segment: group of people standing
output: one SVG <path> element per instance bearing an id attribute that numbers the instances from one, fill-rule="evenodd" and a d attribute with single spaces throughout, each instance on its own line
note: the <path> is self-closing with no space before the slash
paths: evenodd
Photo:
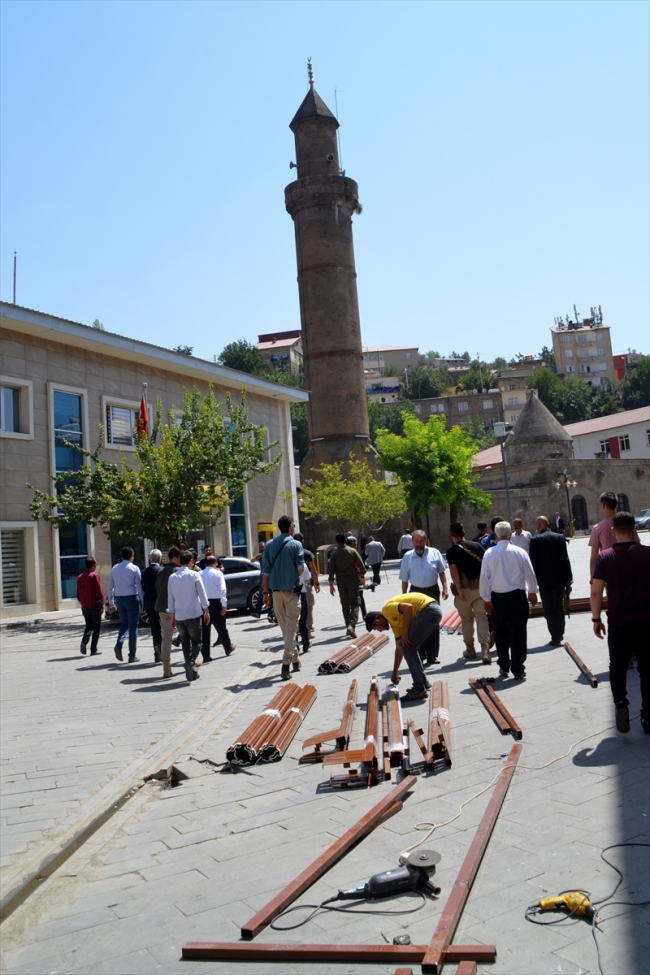
<path id="1" fill-rule="evenodd" d="M 211 661 L 211 634 L 213 625 L 227 656 L 234 650 L 226 625 L 227 591 L 222 566 L 209 547 L 205 548 L 203 558 L 199 561 L 196 552 L 172 546 L 168 551 L 168 563 L 162 566 L 162 552 L 158 549 L 150 550 L 148 567 L 142 573 L 134 561 L 134 550 L 127 546 L 122 549 L 121 560 L 112 569 L 108 585 L 109 610 L 117 610 L 120 622 L 114 653 L 117 660 L 123 662 L 123 648 L 128 633 L 128 663 L 137 662 L 138 627 L 142 616 L 150 626 L 153 644 L 154 662 L 163 664 L 163 679 L 172 678 L 171 655 L 173 640 L 183 648 L 186 678 L 190 683 L 200 677 L 196 661 L 200 653 L 204 664 Z M 81 605 L 85 626 L 80 648 L 82 654 L 86 654 L 89 640 L 91 656 L 99 653 L 98 644 L 105 596 L 94 558 L 87 558 L 86 571 L 77 578 L 77 597 Z"/>

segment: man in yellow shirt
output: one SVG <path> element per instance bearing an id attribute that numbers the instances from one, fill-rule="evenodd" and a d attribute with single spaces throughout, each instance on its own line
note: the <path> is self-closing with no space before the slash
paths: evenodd
<path id="1" fill-rule="evenodd" d="M 381 612 L 370 612 L 364 617 L 367 630 L 385 631 L 391 629 L 395 637 L 396 646 L 392 678 L 392 683 L 397 683 L 399 667 L 403 657 L 409 668 L 414 685 L 404 696 L 403 700 L 412 701 L 426 699 L 429 686 L 422 664 L 419 649 L 439 626 L 442 615 L 441 609 L 435 599 L 422 593 L 411 592 L 393 597 L 384 604 Z"/>

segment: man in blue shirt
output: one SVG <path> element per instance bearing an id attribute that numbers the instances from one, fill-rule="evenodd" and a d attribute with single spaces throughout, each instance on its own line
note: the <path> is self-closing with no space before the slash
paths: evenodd
<path id="1" fill-rule="evenodd" d="M 140 615 L 140 609 L 144 602 L 140 569 L 134 563 L 134 550 L 130 547 L 123 547 L 122 552 L 122 560 L 113 567 L 109 580 L 108 588 L 109 608 L 117 608 L 120 619 L 120 626 L 114 651 L 116 657 L 119 661 L 123 661 L 122 648 L 127 631 L 129 635 L 129 650 L 128 663 L 136 661 L 137 632 Z"/>
<path id="2" fill-rule="evenodd" d="M 262 560 L 262 587 L 264 604 L 267 608 L 270 604 L 270 593 L 273 593 L 273 609 L 284 638 L 284 652 L 281 671 L 282 680 L 291 679 L 291 669 L 297 673 L 301 668 L 296 641 L 296 636 L 300 614 L 300 601 L 298 585 L 300 571 L 304 566 L 303 548 L 301 543 L 293 539 L 294 523 L 290 516 L 282 515 L 277 523 L 281 534 L 266 544 Z"/>
<path id="3" fill-rule="evenodd" d="M 399 578 L 402 584 L 402 593 L 405 594 L 410 586 L 410 592 L 419 592 L 434 598 L 439 604 L 441 595 L 439 583 L 439 579 L 442 585 L 442 598 L 446 600 L 449 595 L 446 572 L 447 565 L 440 551 L 426 545 L 425 531 L 417 530 L 413 534 L 413 549 L 405 554 L 400 567 Z M 439 628 L 421 646 L 421 654 L 424 662 L 431 664 L 438 662 L 439 642 Z"/>

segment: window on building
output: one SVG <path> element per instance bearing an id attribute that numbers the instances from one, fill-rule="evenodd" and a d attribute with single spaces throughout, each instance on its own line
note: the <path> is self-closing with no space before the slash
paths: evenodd
<path id="1" fill-rule="evenodd" d="M 518 387 L 516 383 L 512 384 L 509 384 L 507 388 L 508 388 L 509 391 L 517 390 Z"/>
<path id="2" fill-rule="evenodd" d="M 591 369 L 590 365 L 585 365 L 584 363 L 581 367 L 581 371 L 584 373 L 588 373 L 592 370 Z"/>
<path id="3" fill-rule="evenodd" d="M 421 405 L 417 404 L 414 408 L 417 415 L 421 415 L 422 411 L 422 409 Z"/>
<path id="4" fill-rule="evenodd" d="M 458 403 L 458 411 L 460 412 L 464 412 L 468 411 L 469 407 L 468 408 L 468 403 L 463 401 Z"/>
<path id="5" fill-rule="evenodd" d="M 647 445 L 650 446 L 650 429 L 647 429 L 646 432 L 647 441 Z"/>
<path id="6" fill-rule="evenodd" d="M 405 354 L 405 359 L 411 359 L 412 357 L 412 353 L 408 352 L 406 353 Z"/>
<path id="7" fill-rule="evenodd" d="M 508 405 L 513 406 L 517 405 L 518 403 L 518 398 L 516 397 L 509 397 L 508 401 Z"/>
<path id="8" fill-rule="evenodd" d="M 581 335 L 577 336 L 577 341 L 580 343 L 586 343 L 587 341 L 587 336 L 585 335 Z"/>
<path id="9" fill-rule="evenodd" d="M 437 413 L 438 411 L 438 405 L 434 403 L 433 403 L 431 404 L 430 405 L 430 413 Z"/>
<path id="10" fill-rule="evenodd" d="M 25 578 L 25 530 L 1 530 L 0 535 L 1 558 L 2 568 L 2 593 L 3 605 L 13 605 L 27 602 Z"/>
<path id="11" fill-rule="evenodd" d="M 604 455 L 605 457 L 610 458 L 610 444 L 608 439 L 600 441 L 600 453 Z"/>
<path id="12" fill-rule="evenodd" d="M 518 419 L 518 414 L 511 414 L 509 418 L 509 422 L 511 423 L 515 423 Z"/>
<path id="13" fill-rule="evenodd" d="M 493 401 L 490 399 L 485 399 L 487 400 L 483 400 L 483 409 L 492 409 L 493 407 Z"/>
<path id="14" fill-rule="evenodd" d="M 63 441 L 83 447 L 82 395 L 54 389 L 53 396 L 54 430 L 54 448 L 56 473 L 79 470 L 83 463 L 83 455 L 71 446 L 67 446 Z M 76 597 L 76 578 L 85 567 L 85 559 L 88 553 L 86 524 L 82 522 L 74 522 L 58 529 L 59 543 L 61 595 L 63 599 Z"/>
<path id="15" fill-rule="evenodd" d="M 134 446 L 138 419 L 138 411 L 130 408 L 107 404 L 106 409 L 106 443 L 116 446 Z"/>
<path id="16" fill-rule="evenodd" d="M 0 386 L 0 431 L 15 433 L 20 432 L 20 390 L 18 387 L 6 386 Z"/>
<path id="17" fill-rule="evenodd" d="M 567 349 L 564 354 L 565 356 L 565 358 L 572 358 L 573 356 L 573 350 L 571 349 Z"/>
<path id="18" fill-rule="evenodd" d="M 572 365 L 567 365 L 567 373 L 571 373 L 575 371 L 575 367 Z"/>
<path id="19" fill-rule="evenodd" d="M 596 350 L 597 355 L 600 356 L 605 356 L 606 352 L 605 348 L 600 348 L 599 346 Z"/>
<path id="20" fill-rule="evenodd" d="M 563 334 L 565 335 L 562 335 L 562 341 L 565 343 L 569 343 L 571 340 L 571 335 L 567 334 Z"/>
<path id="21" fill-rule="evenodd" d="M 246 519 L 244 494 L 229 506 L 229 517 L 231 538 L 232 556 L 248 557 L 248 550 L 246 526 Z"/>
<path id="22" fill-rule="evenodd" d="M 607 363 L 598 363 L 595 368 L 599 371 L 606 371 L 607 367 Z M 606 378 L 604 377 L 603 377 L 601 378 Z"/>
<path id="23" fill-rule="evenodd" d="M 620 451 L 626 451 L 630 450 L 630 442 L 629 435 L 619 436 L 619 443 Z"/>
<path id="24" fill-rule="evenodd" d="M 629 500 L 628 496 L 623 493 L 617 494 L 617 510 L 619 511 L 630 512 Z"/>
<path id="25" fill-rule="evenodd" d="M 578 350 L 578 357 L 581 358 L 585 358 L 590 356 L 590 351 L 588 350 Z"/>

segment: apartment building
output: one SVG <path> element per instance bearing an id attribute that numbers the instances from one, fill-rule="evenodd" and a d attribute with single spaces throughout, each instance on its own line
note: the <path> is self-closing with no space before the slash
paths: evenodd
<path id="1" fill-rule="evenodd" d="M 606 380 L 613 381 L 615 376 L 610 333 L 610 326 L 601 323 L 599 319 L 592 318 L 577 322 L 570 321 L 567 325 L 559 322 L 551 329 L 557 374 L 561 376 L 574 375 L 582 379 L 590 386 L 596 387 Z"/>
<path id="2" fill-rule="evenodd" d="M 447 428 L 458 425 L 477 415 L 486 428 L 491 428 L 494 422 L 502 419 L 500 397 L 496 388 L 487 393 L 460 393 L 456 395 L 417 399 L 413 401 L 416 412 L 422 421 L 426 423 L 431 415 L 444 415 L 447 422 Z"/>
<path id="3" fill-rule="evenodd" d="M 227 390 L 236 399 L 243 388 L 247 394 L 246 402 L 252 422 L 267 427 L 269 443 L 277 441 L 282 463 L 270 474 L 254 478 L 215 528 L 198 528 L 189 541 L 200 547 L 210 543 L 218 554 L 251 555 L 257 551 L 258 525 L 272 523 L 287 510 L 281 491 L 297 497 L 289 405 L 309 399 L 306 391 L 290 388 L 153 345 L 10 304 L 0 302 L 0 340 L 2 344 L 0 387 L 0 607 L 5 617 L 76 607 L 75 580 L 90 553 L 97 559 L 105 583 L 115 557 L 106 534 L 81 522 L 59 529 L 30 519 L 28 482 L 47 493 L 52 491 L 52 475 L 80 464 L 80 456 L 62 441 L 73 442 L 93 452 L 97 445 L 102 423 L 104 458 L 114 462 L 132 454 L 140 400 L 145 382 L 150 405 L 160 398 L 165 418 L 170 410 L 182 406 L 184 388 L 196 388 L 204 394 L 212 383 L 217 398 L 224 401 Z M 152 541 L 143 539 L 138 544 L 138 563 L 143 564 Z M 295 503 L 290 513 L 298 519 Z"/>
<path id="4" fill-rule="evenodd" d="M 387 369 L 394 370 L 403 381 L 413 367 L 417 366 L 419 352 L 417 347 L 408 347 L 389 345 L 379 345 L 381 346 L 363 347 L 364 371 L 369 376 L 373 374 L 384 376 Z"/>
<path id="5" fill-rule="evenodd" d="M 301 330 L 291 330 L 281 332 L 258 335 L 258 341 L 254 346 L 263 353 L 266 362 L 272 367 L 283 367 L 294 373 L 299 373 L 303 365 L 303 354 Z"/>

